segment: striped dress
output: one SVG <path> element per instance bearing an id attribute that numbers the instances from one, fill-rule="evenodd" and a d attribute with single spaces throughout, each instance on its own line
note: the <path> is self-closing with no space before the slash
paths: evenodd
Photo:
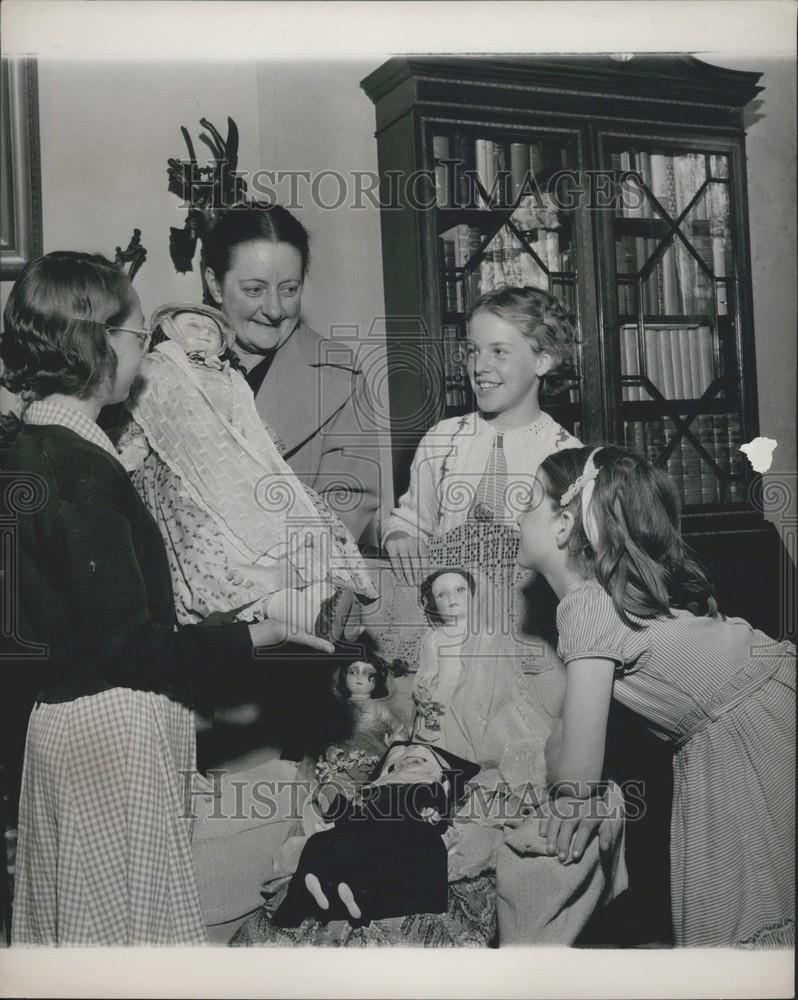
<path id="1" fill-rule="evenodd" d="M 566 664 L 581 658 L 609 658 L 618 664 L 613 697 L 642 717 L 653 731 L 672 743 L 674 788 L 671 827 L 671 896 L 675 938 L 677 945 L 771 947 L 794 946 L 794 857 L 795 647 L 789 642 L 776 642 L 740 618 L 705 618 L 675 609 L 673 618 L 652 619 L 639 632 L 622 623 L 607 592 L 592 580 L 563 599 L 558 608 L 559 652 Z"/>

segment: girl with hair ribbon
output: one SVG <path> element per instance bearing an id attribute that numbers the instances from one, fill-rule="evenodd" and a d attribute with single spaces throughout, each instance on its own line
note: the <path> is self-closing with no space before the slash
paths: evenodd
<path id="1" fill-rule="evenodd" d="M 721 616 L 708 578 L 680 537 L 678 496 L 670 478 L 639 454 L 615 446 L 557 452 L 540 463 L 529 511 L 521 517 L 520 564 L 542 572 L 558 597 L 559 652 L 568 670 L 563 718 L 546 745 L 547 770 L 555 789 L 547 816 L 536 829 L 561 861 L 580 854 L 588 837 L 591 802 L 603 765 L 608 711 L 612 697 L 637 713 L 648 727 L 672 745 L 674 789 L 671 829 L 671 902 L 676 945 L 689 946 L 785 947 L 794 944 L 794 748 L 795 646 L 774 640 L 741 619 Z M 507 837 L 520 843 L 530 832 L 522 825 Z"/>

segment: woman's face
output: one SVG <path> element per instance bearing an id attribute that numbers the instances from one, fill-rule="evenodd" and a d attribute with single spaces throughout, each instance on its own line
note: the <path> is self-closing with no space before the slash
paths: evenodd
<path id="1" fill-rule="evenodd" d="M 259 240 L 238 245 L 232 252 L 231 266 L 219 282 L 211 269 L 206 269 L 206 279 L 212 295 L 227 316 L 235 332 L 238 345 L 249 354 L 261 354 L 284 343 L 293 330 L 300 313 L 303 282 L 302 260 L 300 252 L 293 245 L 283 242 L 275 243 Z"/>
<path id="2" fill-rule="evenodd" d="M 117 362 L 116 375 L 101 386 L 100 393 L 103 406 L 123 402 L 128 398 L 132 386 L 139 372 L 148 341 L 148 332 L 145 326 L 145 320 L 137 293 L 132 291 L 132 304 L 130 310 L 122 322 L 108 329 L 108 340 L 116 356 Z"/>

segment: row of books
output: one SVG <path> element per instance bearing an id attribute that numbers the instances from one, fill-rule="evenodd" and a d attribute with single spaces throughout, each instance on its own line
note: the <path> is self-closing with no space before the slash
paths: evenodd
<path id="1" fill-rule="evenodd" d="M 478 259 L 482 238 L 480 229 L 462 223 L 442 234 L 438 239 L 438 248 L 441 283 L 441 304 L 445 312 L 462 313 L 482 294 L 500 285 L 524 286 L 529 285 L 549 289 L 549 273 L 568 271 L 571 265 L 571 251 L 568 245 L 561 247 L 559 230 L 536 230 L 524 235 L 540 262 L 528 251 L 509 227 L 503 226 L 491 241 L 482 256 Z"/>
<path id="2" fill-rule="evenodd" d="M 680 225 L 680 230 L 704 263 L 703 268 L 679 236 L 674 235 L 647 278 L 638 282 L 643 312 L 674 315 L 710 313 L 714 302 L 718 316 L 728 313 L 727 275 L 732 273 L 728 256 L 730 252 L 728 187 L 725 183 L 714 182 L 707 187 Z M 699 154 L 669 155 L 627 151 L 613 154 L 613 169 L 625 173 L 634 170 L 671 219 L 675 221 L 687 207 L 703 183 L 706 175 L 705 158 Z M 625 234 L 621 228 L 616 235 L 616 269 L 619 276 L 619 312 L 636 314 L 638 307 L 633 280 L 623 280 L 623 275 L 638 275 L 657 249 L 660 241 L 652 231 L 652 236 Z M 632 178 L 622 181 L 616 214 L 624 218 L 663 219 L 641 187 Z"/>
<path id="3" fill-rule="evenodd" d="M 646 421 L 628 421 L 624 423 L 625 445 L 646 455 L 651 462 L 664 466 L 674 481 L 685 505 L 698 505 L 740 502 L 746 498 L 745 460 L 740 448 L 743 439 L 740 418 L 734 414 L 703 414 L 696 417 L 690 426 L 699 443 L 721 471 L 722 478 L 687 437 L 682 436 L 668 458 L 663 463 L 662 456 L 667 446 L 678 433 L 676 426 L 670 418 L 662 416 Z"/>
<path id="4" fill-rule="evenodd" d="M 709 326 L 664 326 L 647 324 L 643 331 L 644 369 L 648 378 L 666 399 L 696 399 L 702 397 L 715 377 L 714 338 Z M 638 328 L 634 325 L 629 324 L 621 326 L 621 375 L 633 376 L 641 373 Z M 622 388 L 622 400 L 627 401 L 647 400 L 653 397 L 641 386 L 631 385 Z"/>
<path id="5" fill-rule="evenodd" d="M 508 207 L 517 204 L 524 195 L 540 193 L 541 178 L 546 168 L 561 166 L 563 161 L 550 165 L 544 163 L 544 152 L 541 143 L 506 142 L 486 139 L 474 139 L 457 133 L 451 136 L 437 135 L 433 137 L 433 151 L 437 205 L 442 208 L 465 207 L 471 208 Z M 474 180 L 479 180 L 484 194 Z"/>

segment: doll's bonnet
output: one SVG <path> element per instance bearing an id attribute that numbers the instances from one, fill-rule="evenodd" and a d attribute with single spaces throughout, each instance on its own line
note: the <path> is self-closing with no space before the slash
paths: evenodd
<path id="1" fill-rule="evenodd" d="M 188 303 L 168 303 L 158 308 L 153 312 L 150 323 L 150 328 L 153 333 L 160 327 L 168 338 L 170 321 L 179 314 L 186 313 L 193 313 L 205 316 L 213 320 L 219 328 L 221 345 L 216 355 L 222 355 L 229 349 L 233 348 L 235 343 L 235 334 L 233 329 L 224 313 L 213 307 Z M 164 327 L 164 320 L 168 321 Z"/>

